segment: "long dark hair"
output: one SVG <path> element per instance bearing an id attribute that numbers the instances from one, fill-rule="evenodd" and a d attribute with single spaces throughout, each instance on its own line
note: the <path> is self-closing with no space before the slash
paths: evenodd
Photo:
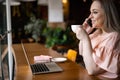
<path id="1" fill-rule="evenodd" d="M 95 1 L 99 1 L 105 13 L 105 21 L 104 22 L 105 28 L 103 29 L 111 31 L 116 31 L 120 33 L 120 16 L 119 15 L 120 11 L 119 6 L 120 8 L 120 1 L 118 0 L 92 0 Z"/>

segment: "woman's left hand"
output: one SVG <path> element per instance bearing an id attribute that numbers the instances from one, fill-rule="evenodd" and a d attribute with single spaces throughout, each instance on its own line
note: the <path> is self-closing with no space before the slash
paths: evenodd
<path id="1" fill-rule="evenodd" d="M 76 32 L 76 36 L 79 40 L 83 40 L 88 38 L 88 33 L 81 27 L 79 28 L 78 28 Z"/>

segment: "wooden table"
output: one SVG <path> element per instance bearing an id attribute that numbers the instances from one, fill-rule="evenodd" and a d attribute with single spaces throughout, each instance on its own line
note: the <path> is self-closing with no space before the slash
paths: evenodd
<path id="1" fill-rule="evenodd" d="M 16 69 L 15 80 L 100 80 L 97 77 L 93 76 L 89 76 L 86 70 L 81 66 L 80 65 L 69 60 L 65 61 L 67 62 L 57 63 L 57 64 L 62 67 L 64 71 L 62 72 L 55 73 L 45 74 L 36 75 L 32 75 L 32 73 L 29 66 L 28 66 L 23 50 L 21 46 L 21 44 L 14 44 L 13 47 L 15 53 L 16 59 Z M 51 49 L 49 49 L 45 48 L 45 46 L 41 44 L 35 43 L 28 43 L 23 45 L 25 45 L 25 48 L 27 52 L 28 57 L 30 61 L 30 63 L 34 63 L 33 57 L 39 55 L 43 54 L 44 55 L 49 55 L 53 57 L 58 57 L 62 56 L 63 58 L 63 56 L 59 54 L 55 51 L 54 51 Z"/>

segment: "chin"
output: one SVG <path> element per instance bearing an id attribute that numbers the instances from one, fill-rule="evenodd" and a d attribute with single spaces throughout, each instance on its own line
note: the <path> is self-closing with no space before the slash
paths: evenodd
<path id="1" fill-rule="evenodd" d="M 92 28 L 96 28 L 96 26 L 94 25 L 92 25 Z"/>
<path id="2" fill-rule="evenodd" d="M 92 28 L 98 28 L 97 25 L 93 24 L 92 23 Z"/>

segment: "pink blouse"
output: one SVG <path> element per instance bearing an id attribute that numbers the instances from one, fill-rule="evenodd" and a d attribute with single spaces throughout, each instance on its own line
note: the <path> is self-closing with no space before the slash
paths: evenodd
<path id="1" fill-rule="evenodd" d="M 114 32 L 108 33 L 105 35 L 98 35 L 96 34 L 100 32 L 99 31 L 94 34 L 92 34 L 90 35 L 92 47 L 93 49 L 93 58 L 96 64 L 102 69 L 106 70 L 106 72 L 102 74 L 99 75 L 105 77 L 110 78 L 114 78 L 118 77 L 118 74 L 120 70 L 119 71 L 120 65 L 120 56 L 119 58 L 120 54 L 120 35 L 118 33 Z"/>

